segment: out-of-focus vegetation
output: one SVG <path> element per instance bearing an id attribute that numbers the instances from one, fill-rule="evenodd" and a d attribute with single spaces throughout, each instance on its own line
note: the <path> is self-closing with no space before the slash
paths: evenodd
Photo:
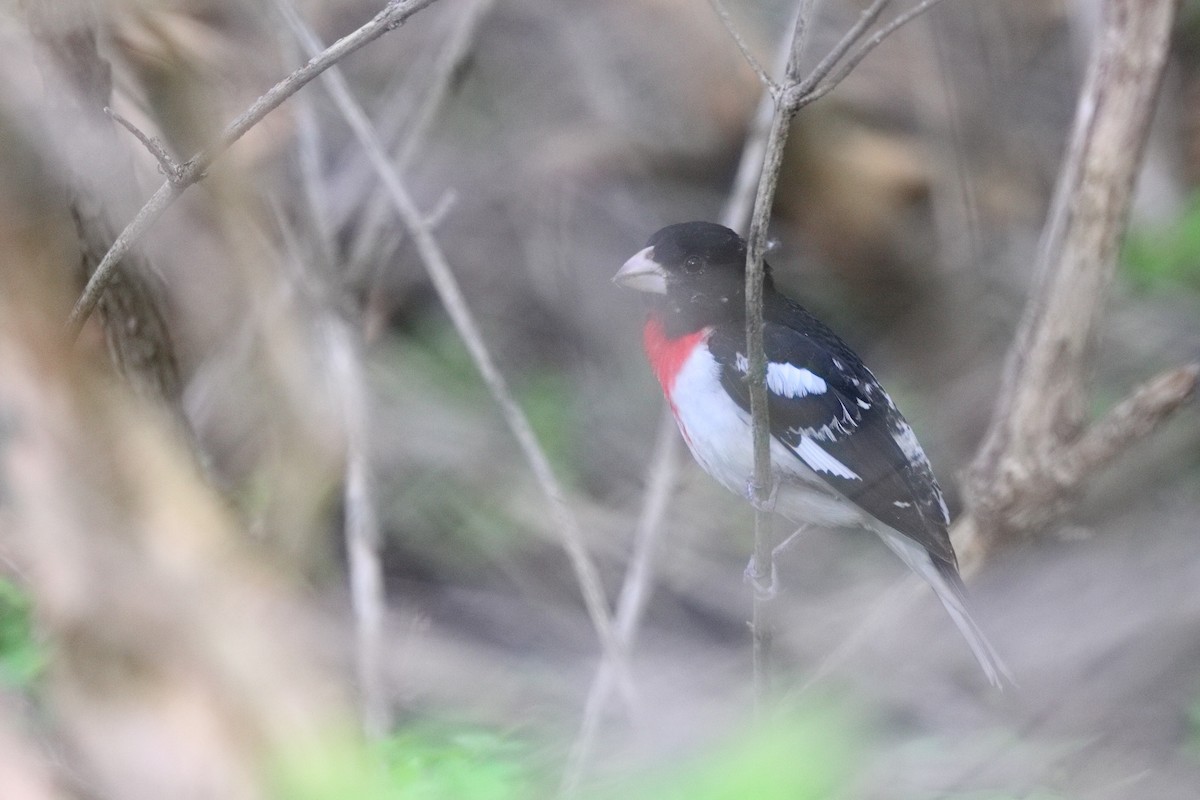
<path id="1" fill-rule="evenodd" d="M 282 797 L 292 800 L 337 800 L 351 796 L 363 800 L 519 800 L 555 795 L 555 773 L 531 740 L 516 734 L 442 723 L 406 725 L 366 750 L 347 741 L 341 745 L 324 744 L 318 752 L 285 753 L 276 766 L 274 780 Z M 588 799 L 627 798 L 634 800 L 723 800 L 749 796 L 759 800 L 822 800 L 839 795 L 849 784 L 857 751 L 844 715 L 826 708 L 775 722 L 759 730 L 735 732 L 724 736 L 701 755 L 663 759 L 668 763 L 627 776 L 583 793 Z"/>
<path id="2" fill-rule="evenodd" d="M 11 581 L 0 578 L 0 682 L 12 688 L 29 688 L 45 665 L 47 656 L 44 647 L 36 638 L 32 615 L 32 603 L 27 594 Z"/>
<path id="3" fill-rule="evenodd" d="M 539 779 L 527 746 L 518 739 L 483 729 L 441 725 L 403 727 L 367 749 L 350 737 L 341 742 L 323 742 L 318 750 L 285 752 L 275 766 L 273 780 L 279 796 L 291 800 L 335 800 L 351 797 L 367 800 L 398 800 L 405 797 L 415 800 L 516 800 L 549 795 L 543 778 Z"/>
<path id="4" fill-rule="evenodd" d="M 1135 225 L 1126 239 L 1122 260 L 1126 275 L 1134 286 L 1143 290 L 1168 291 L 1185 288 L 1200 292 L 1200 194 L 1193 194 L 1175 219 L 1163 223 Z"/>

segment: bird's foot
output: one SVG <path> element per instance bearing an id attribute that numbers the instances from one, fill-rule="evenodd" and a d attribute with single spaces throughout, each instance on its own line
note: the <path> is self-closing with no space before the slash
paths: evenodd
<path id="1" fill-rule="evenodd" d="M 777 556 L 809 529 L 810 525 L 803 525 L 798 528 L 781 543 L 775 546 L 771 551 L 769 573 L 759 567 L 757 559 L 752 555 L 744 571 L 745 582 L 751 585 L 759 599 L 768 600 L 776 596 L 779 587 L 778 572 L 776 562 Z"/>
<path id="2" fill-rule="evenodd" d="M 759 484 L 757 484 L 752 476 L 746 483 L 744 489 L 745 497 L 756 509 L 770 513 L 774 511 L 778 494 L 779 486 L 779 481 L 772 481 L 769 493 L 765 499 L 759 501 Z"/>
<path id="3" fill-rule="evenodd" d="M 744 571 L 744 579 L 752 588 L 757 598 L 761 600 L 769 600 L 774 598 L 778 591 L 778 576 L 773 556 L 770 560 L 769 574 L 760 569 L 756 558 L 752 555 Z"/>

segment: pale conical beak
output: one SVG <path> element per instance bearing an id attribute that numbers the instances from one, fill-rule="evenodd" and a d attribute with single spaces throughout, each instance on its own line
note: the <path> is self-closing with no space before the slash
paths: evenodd
<path id="1" fill-rule="evenodd" d="M 620 286 L 640 291 L 661 294 L 666 294 L 667 290 L 666 279 L 666 274 L 662 266 L 653 259 L 653 247 L 646 247 L 629 259 L 613 277 L 613 282 Z"/>

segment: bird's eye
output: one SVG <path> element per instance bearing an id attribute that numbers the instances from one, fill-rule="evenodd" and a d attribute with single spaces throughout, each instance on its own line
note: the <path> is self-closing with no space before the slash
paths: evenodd
<path id="1" fill-rule="evenodd" d="M 700 271 L 702 264 L 701 259 L 697 256 L 689 256 L 684 262 L 683 266 L 685 271 L 690 274 L 694 274 Z"/>

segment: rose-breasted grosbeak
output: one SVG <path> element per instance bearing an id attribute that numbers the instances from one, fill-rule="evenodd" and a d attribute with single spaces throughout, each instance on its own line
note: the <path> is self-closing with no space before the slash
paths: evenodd
<path id="1" fill-rule="evenodd" d="M 882 386 L 845 342 L 801 306 L 774 290 L 769 268 L 764 276 L 763 339 L 766 356 L 774 510 L 797 524 L 870 529 L 932 587 L 992 683 L 999 686 L 1006 669 L 966 609 L 962 582 L 948 534 L 949 513 L 929 462 L 914 433 Z M 613 277 L 618 285 L 651 293 L 652 309 L 644 329 L 644 347 L 687 444 L 699 465 L 728 489 L 747 496 L 754 470 L 745 334 L 745 241 L 730 229 L 708 222 L 690 222 L 662 228 Z"/>

